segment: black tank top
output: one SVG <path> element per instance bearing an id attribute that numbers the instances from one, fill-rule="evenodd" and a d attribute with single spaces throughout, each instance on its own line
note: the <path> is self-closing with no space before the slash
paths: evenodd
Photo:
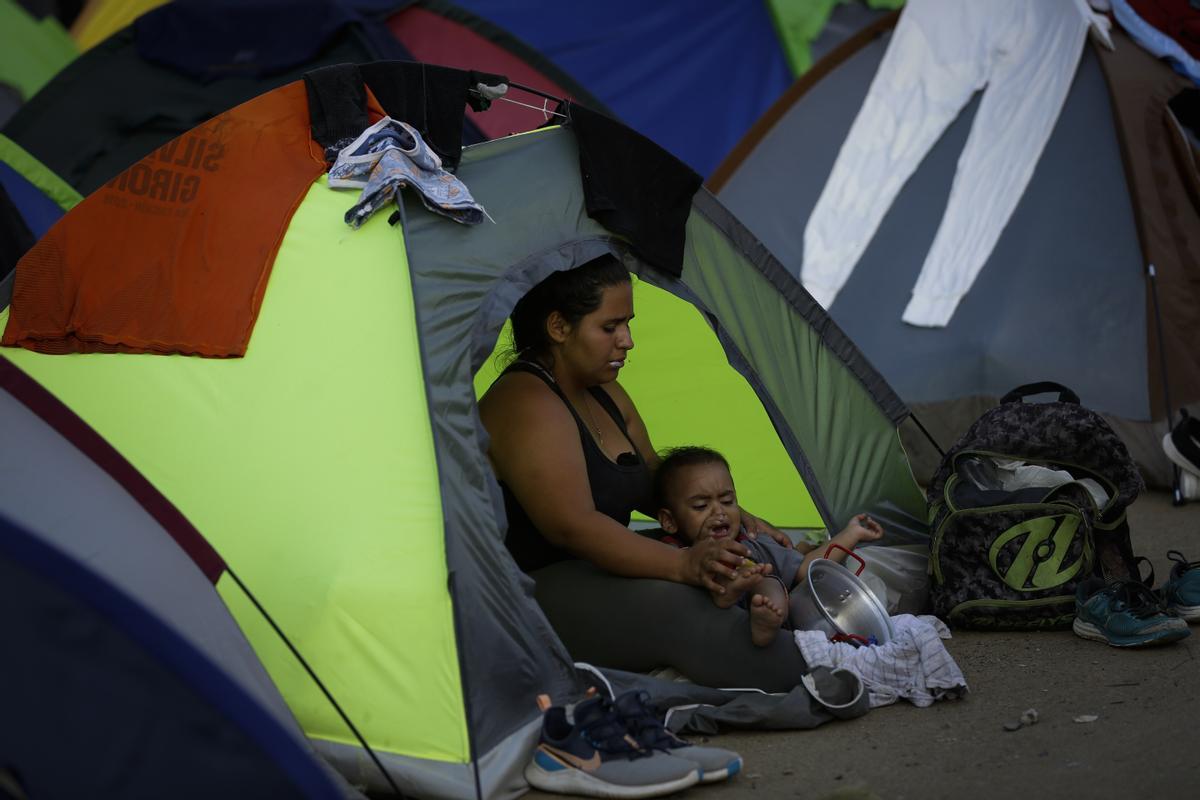
<path id="1" fill-rule="evenodd" d="M 539 365 L 524 361 L 517 361 L 504 372 L 522 371 L 533 374 L 542 379 L 566 405 L 576 422 L 585 459 L 588 481 L 596 509 L 624 526 L 629 524 L 633 510 L 648 500 L 652 490 L 649 468 L 630 438 L 620 410 L 602 387 L 590 387 L 589 392 L 614 421 L 630 445 L 631 452 L 623 453 L 615 464 L 600 448 L 575 410 L 551 375 Z M 541 535 L 508 487 L 500 482 L 509 524 L 505 544 L 522 571 L 529 572 L 557 562 L 575 558 L 572 554 L 551 544 Z"/>

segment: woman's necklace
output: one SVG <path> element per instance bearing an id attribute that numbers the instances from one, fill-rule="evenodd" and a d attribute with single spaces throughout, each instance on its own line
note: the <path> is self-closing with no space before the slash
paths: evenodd
<path id="1" fill-rule="evenodd" d="M 584 399 L 584 409 L 587 415 L 591 429 L 594 431 L 599 445 L 603 450 L 604 442 L 602 433 L 592 413 L 590 404 L 588 401 L 589 394 L 585 392 Z M 557 384 L 557 381 L 552 372 L 543 365 L 535 360 L 525 359 L 518 359 L 518 363 L 523 363 L 535 368 L 548 378 L 552 382 Z"/>
<path id="2" fill-rule="evenodd" d="M 590 425 L 597 437 L 600 448 L 603 449 L 604 445 L 604 440 L 600 429 L 596 422 L 591 410 L 591 405 L 588 401 L 589 395 L 585 395 L 585 399 L 584 406 L 587 413 Z"/>

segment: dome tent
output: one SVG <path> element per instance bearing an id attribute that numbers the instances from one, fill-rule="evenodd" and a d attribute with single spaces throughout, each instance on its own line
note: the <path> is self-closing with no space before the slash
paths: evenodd
<path id="1" fill-rule="evenodd" d="M 0 731 L 0 780 L 0 794 L 9 797 L 5 784 L 17 783 L 26 797 L 111 796 L 236 797 L 325 798 L 361 797 L 315 756 L 257 663 L 228 658 L 237 649 L 236 628 L 226 614 L 199 614 L 170 607 L 166 615 L 145 604 L 89 564 L 87 555 L 67 552 L 0 516 L 0 613 L 6 632 L 6 654 L 0 666 L 0 681 L 18 690 L 6 694 L 4 726 Z M 206 629 L 191 624 L 203 618 L 219 623 Z M 160 604 L 167 590 L 149 593 Z"/>
<path id="2" fill-rule="evenodd" d="M 569 656 L 531 598 L 529 584 L 503 548 L 504 511 L 486 458 L 473 381 L 492 353 L 505 318 L 524 291 L 550 273 L 613 252 L 638 276 L 639 344 L 625 377 L 660 447 L 702 437 L 730 454 L 746 504 L 778 524 L 840 524 L 862 509 L 881 516 L 898 538 L 924 536 L 924 505 L 895 430 L 908 412 L 870 365 L 781 267 L 709 193 L 697 194 L 688 217 L 681 275 L 676 279 L 647 266 L 630 243 L 594 222 L 585 212 L 578 149 L 570 129 L 552 128 L 465 148 L 457 174 L 497 223 L 466 228 L 429 214 L 407 197 L 397 226 L 380 214 L 354 232 L 342 220 L 354 197 L 328 188 L 305 85 L 294 82 L 230 110 L 183 137 L 222 141 L 222 159 L 194 170 L 196 191 L 186 197 L 133 195 L 136 166 L 88 197 L 51 229 L 18 266 L 12 307 L 0 314 L 6 341 L 27 346 L 0 351 L 6 369 L 52 393 L 79 430 L 92 429 L 119 454 L 121 483 L 177 541 L 206 541 L 221 559 L 205 569 L 311 741 L 348 776 L 382 790 L 361 748 L 224 568 L 231 567 L 308 662 L 405 790 L 424 796 L 505 796 L 522 788 L 521 771 L 538 728 L 537 693 L 569 698 L 581 688 Z M 385 111 L 376 100 L 414 64 L 379 64 L 341 70 L 346 86 L 357 86 L 360 117 L 333 122 L 355 132 Z M 47 279 L 75 295 L 57 339 L 30 303 Z M 699 397 L 717 381 L 723 403 L 689 432 L 669 433 L 683 397 Z M 52 496 L 12 498 L 4 487 L 0 499 L 51 517 Z M 27 390 L 21 408 L 52 415 L 45 398 Z M 233 340 L 217 342 L 205 332 L 232 318 Z M 169 356 L 121 352 L 148 343 Z M 680 351 L 690 354 L 688 369 L 670 369 Z M 160 163 L 151 153 L 141 172 Z"/>
<path id="3" fill-rule="evenodd" d="M 7 305 L 11 292 L 13 270 L 20 257 L 67 211 L 82 199 L 78 193 L 25 151 L 5 136 L 0 135 L 0 305 Z"/>
<path id="4" fill-rule="evenodd" d="M 4 133 L 82 193 L 89 193 L 165 143 L 225 110 L 325 65 L 400 59 L 497 73 L 557 96 L 575 98 L 597 110 L 604 110 L 588 92 L 529 47 L 470 14 L 441 4 L 386 2 L 367 0 L 306 0 L 300 3 L 277 0 L 176 0 L 147 11 L 124 25 L 59 72 L 4 125 Z M 471 143 L 537 127 L 546 119 L 541 111 L 505 102 L 486 115 L 469 112 L 462 141 Z"/>
<path id="5" fill-rule="evenodd" d="M 1058 119 L 1020 201 L 960 309 L 945 328 L 922 328 L 902 323 L 901 316 L 944 213 L 953 177 L 980 102 L 977 95 L 946 129 L 897 196 L 829 312 L 947 447 L 1002 395 L 1014 386 L 1050 379 L 1072 387 L 1086 405 L 1102 413 L 1127 444 L 1149 484 L 1171 486 L 1173 468 L 1161 448 L 1168 407 L 1200 404 L 1200 354 L 1194 346 L 1200 306 L 1200 209 L 1195 161 L 1188 145 L 1154 133 L 1166 129 L 1182 130 L 1172 98 L 1198 94 L 1185 79 L 1114 29 L 1114 50 L 1086 45 Z M 888 47 L 898 15 L 890 15 L 864 27 L 796 83 L 755 126 L 708 180 L 708 186 L 774 252 L 793 276 L 802 273 L 805 227 Z M 919 475 L 931 475 L 940 458 L 924 441 L 905 439 Z"/>

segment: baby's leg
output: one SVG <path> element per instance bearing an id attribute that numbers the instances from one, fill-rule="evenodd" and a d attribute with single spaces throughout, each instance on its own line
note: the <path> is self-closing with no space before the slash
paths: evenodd
<path id="1" fill-rule="evenodd" d="M 763 647 L 770 645 L 774 640 L 787 614 L 788 604 L 787 592 L 782 582 L 776 576 L 765 576 L 751 589 L 747 607 L 750 617 L 751 639 L 756 646 Z"/>

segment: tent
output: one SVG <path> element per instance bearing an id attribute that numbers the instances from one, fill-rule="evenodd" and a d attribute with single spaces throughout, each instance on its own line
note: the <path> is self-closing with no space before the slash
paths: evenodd
<path id="1" fill-rule="evenodd" d="M 1166 152 L 1151 153 L 1128 134 L 1131 129 L 1149 130 L 1167 121 L 1165 104 L 1131 113 L 1123 98 L 1152 97 L 1173 74 L 1116 30 L 1117 49 L 1111 54 L 1087 45 L 1060 117 L 1030 183 L 988 261 L 946 328 L 920 328 L 903 324 L 901 315 L 943 213 L 951 181 L 979 99 L 974 99 L 945 132 L 900 193 L 829 312 L 946 447 L 982 412 L 1013 386 L 1053 379 L 1072 387 L 1088 406 L 1106 414 L 1153 485 L 1171 485 L 1171 469 L 1160 448 L 1168 408 L 1200 402 L 1200 353 L 1195 346 L 1200 313 L 1200 207 L 1163 207 L 1162 200 L 1131 181 L 1133 166 L 1151 159 L 1167 180 L 1183 187 L 1195 180 L 1195 166 Z M 864 28 L 792 87 L 709 179 L 708 185 L 780 259 L 791 275 L 801 274 L 805 225 L 888 45 L 894 15 Z M 905 440 L 920 474 L 931 475 L 938 456 L 926 442 L 914 436 Z M 1172 253 L 1153 252 L 1154 237 L 1175 242 Z"/>
<path id="2" fill-rule="evenodd" d="M 676 0 L 651 4 L 629 0 L 586 5 L 486 0 L 458 0 L 459 5 L 519 36 L 576 79 L 613 110 L 618 118 L 667 149 L 702 175 L 708 175 L 751 126 L 809 65 L 812 52 L 818 55 L 829 45 L 821 39 L 837 39 L 842 20 L 868 20 L 882 13 L 873 9 L 894 8 L 904 0 L 877 0 L 835 8 L 835 0 L 814 0 L 802 3 L 779 1 L 731 3 L 715 0 Z"/>
<path id="3" fill-rule="evenodd" d="M 168 0 L 84 0 L 82 7 L 70 24 L 70 32 L 81 52 L 86 51 L 99 44 L 116 32 L 130 25 L 140 16 L 164 4 Z"/>
<path id="4" fill-rule="evenodd" d="M 205 582 L 191 562 L 155 547 L 153 540 L 137 543 L 139 533 L 115 530 L 103 519 L 96 524 L 70 508 L 59 513 L 53 536 L 35 534 L 0 516 L 0 614 L 6 634 L 5 658 L 0 661 L 0 677 L 7 688 L 4 721 L 0 729 L 0 793 L 6 797 L 4 776 L 28 797 L 141 796 L 326 798 L 361 797 L 315 755 L 215 593 L 196 586 Z M 152 576 L 114 573 L 113 538 L 142 546 L 141 558 L 164 572 Z M 85 544 L 89 533 L 111 536 L 99 546 Z M 20 445 L 20 436 L 5 439 L 9 447 Z M 65 540 L 63 549 L 48 540 Z M 41 452 L 31 460 L 45 463 Z"/>
<path id="5" fill-rule="evenodd" d="M 35 18 L 14 0 L 0 0 L 0 27 L 3 43 L 0 53 L 0 127 L 4 124 L 21 105 L 31 97 L 60 70 L 77 56 L 78 51 L 59 21 L 51 16 Z"/>
<path id="6" fill-rule="evenodd" d="M 555 98 L 574 99 L 591 108 L 614 115 L 594 94 L 538 51 L 504 29 L 461 7 L 439 0 L 399 3 L 394 0 L 356 0 L 365 16 L 376 16 L 415 61 L 503 75 L 512 83 L 531 88 Z M 469 128 L 464 135 L 464 143 L 471 143 L 535 129 L 546 123 L 555 104 L 542 97 L 517 90 L 509 98 L 518 102 L 497 102 L 484 112 L 468 111 Z"/>
<path id="7" fill-rule="evenodd" d="M 781 525 L 837 525 L 862 509 L 884 518 L 896 541 L 925 540 L 925 507 L 896 433 L 907 411 L 881 378 L 778 263 L 710 193 L 697 193 L 687 218 L 679 277 L 647 265 L 636 246 L 586 215 L 576 136 L 560 126 L 464 148 L 458 174 L 496 222 L 458 226 L 407 198 L 393 226 L 384 212 L 353 231 L 342 220 L 355 195 L 327 187 L 321 146 L 331 134 L 326 102 L 342 104 L 332 127 L 360 128 L 384 112 L 375 98 L 421 65 L 385 63 L 317 72 L 223 113 L 173 144 L 222 137 L 221 159 L 188 172 L 198 178 L 190 195 L 147 197 L 137 177 L 158 164 L 154 154 L 82 201 L 44 236 L 18 266 L 12 306 L 0 313 L 6 347 L 0 350 L 7 404 L 0 420 L 6 439 L 36 416 L 58 434 L 0 450 L 4 472 L 21 471 L 32 450 L 49 462 L 98 464 L 112 491 L 154 523 L 163 547 L 190 556 L 228 608 L 312 743 L 356 784 L 388 790 L 369 754 L 294 657 L 299 652 L 404 792 L 435 797 L 502 797 L 523 790 L 521 771 L 538 730 L 537 694 L 577 697 L 581 679 L 503 546 L 504 510 L 486 458 L 473 381 L 490 360 L 506 318 L 523 291 L 550 273 L 611 252 L 637 274 L 638 345 L 623 375 L 659 445 L 706 443 L 728 451 L 747 505 Z M 20 506 L 35 530 L 56 530 L 65 486 L 85 488 L 64 465 L 49 480 L 0 485 L 0 510 Z M 76 300 L 57 335 L 39 303 L 67 287 Z M 694 399 L 715 392 L 723 401 L 684 433 L 675 424 Z M 109 527 L 107 511 L 90 513 Z"/>
<path id="8" fill-rule="evenodd" d="M 365 0 L 311 0 L 297 5 L 275 0 L 247 2 L 176 0 L 144 13 L 61 71 L 7 123 L 3 133 L 85 195 L 139 159 L 194 126 L 250 98 L 298 78 L 303 72 L 329 64 L 415 58 L 423 62 L 495 73 L 561 98 L 573 98 L 604 111 L 604 107 L 588 92 L 530 48 L 470 14 L 437 5 L 382 3 Z M 462 135 L 468 144 L 539 127 L 547 117 L 539 110 L 503 102 L 487 115 L 470 112 Z M 375 16 L 376 5 L 390 9 Z M 525 104 L 532 104 L 534 95 L 523 96 Z M 359 13 L 360 5 L 372 14 Z"/>
<path id="9" fill-rule="evenodd" d="M 154 9 L 90 49 L 56 75 L 8 121 L 3 132 L 52 171 L 85 195 L 159 146 L 213 116 L 270 89 L 298 78 L 304 71 L 330 64 L 402 57 L 404 53 L 386 31 L 358 17 L 351 9 L 335 2 L 308 2 L 291 6 L 284 15 L 279 0 L 258 0 L 253 3 L 202 3 L 189 0 Z"/>
<path id="10" fill-rule="evenodd" d="M 77 192 L 7 137 L 0 135 L 0 305 L 6 305 L 11 295 L 13 271 L 18 260 L 64 213 L 78 203 L 81 198 Z"/>
<path id="11" fill-rule="evenodd" d="M 90 2 L 73 27 L 89 57 L 50 84 L 45 97 L 4 132 L 85 193 L 192 125 L 321 64 L 395 58 L 493 73 L 556 98 L 571 98 L 624 121 L 706 175 L 812 59 L 900 0 L 806 4 L 762 3 L 744 8 L 714 2 L 700 9 L 693 3 L 659 4 L 652 15 L 636 4 L 598 5 L 582 15 L 576 7 L 551 4 L 450 3 L 443 0 L 310 0 L 281 14 L 281 0 L 223 3 L 178 0 L 164 5 L 156 0 L 135 5 Z M 515 89 L 509 96 L 518 103 L 499 102 L 486 114 L 470 112 L 463 139 L 467 144 L 542 126 L 555 104 Z M 279 47 L 281 41 L 294 51 L 294 68 L 250 74 L 247 54 Z M 224 71 L 203 77 L 189 74 L 176 63 L 203 57 Z M 330 36 L 326 52 L 306 53 L 304 49 L 321 30 Z M 291 26 L 292 35 L 279 37 L 279 20 Z M 328 24 L 336 18 L 347 28 L 333 33 Z M 156 107 L 156 116 L 142 114 L 145 107 Z"/>

